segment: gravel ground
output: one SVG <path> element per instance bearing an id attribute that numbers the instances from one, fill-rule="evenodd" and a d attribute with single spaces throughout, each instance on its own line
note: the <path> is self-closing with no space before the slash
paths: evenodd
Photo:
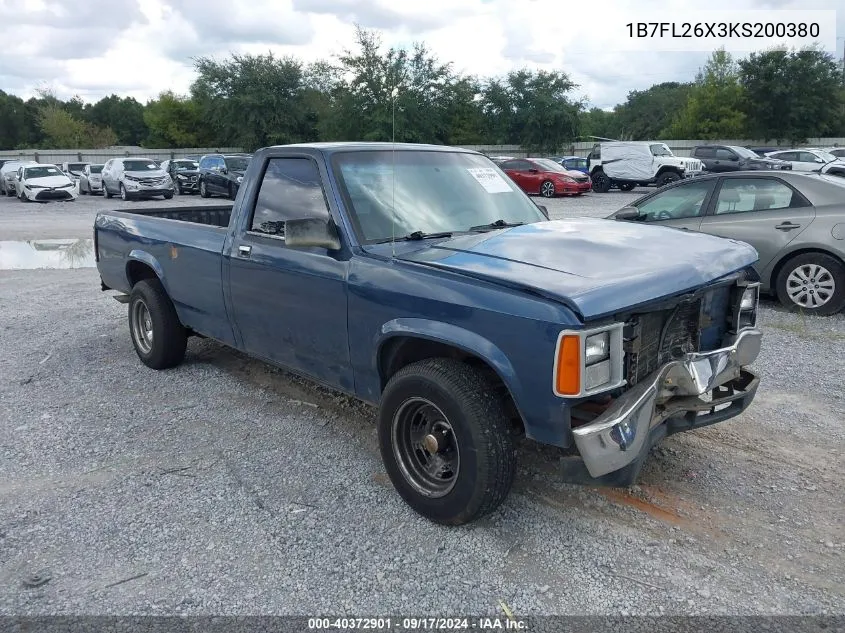
<path id="1" fill-rule="evenodd" d="M 555 451 L 524 442 L 516 486 L 499 512 L 470 526 L 444 529 L 410 512 L 393 491 L 379 461 L 372 408 L 293 377 L 207 340 L 192 340 L 183 366 L 159 373 L 140 365 L 129 342 L 125 308 L 100 291 L 95 269 L 89 269 L 0 271 L 0 614 L 481 614 L 502 614 L 502 603 L 518 614 L 776 614 L 845 613 L 845 515 L 841 483 L 845 478 L 845 397 L 842 386 L 845 315 L 816 319 L 787 313 L 769 302 L 761 308 L 765 345 L 756 367 L 763 379 L 756 401 L 744 415 L 711 428 L 673 436 L 655 450 L 638 486 L 628 490 L 586 488 L 565 483 Z M 83 199 L 73 204 L 26 205 L 0 198 L 0 240 L 89 237 L 95 209 L 122 207 L 121 202 Z M 635 191 L 551 201 L 552 215 L 606 215 L 637 195 Z M 23 580 L 35 572 L 52 578 L 39 588 L 26 588 Z"/>

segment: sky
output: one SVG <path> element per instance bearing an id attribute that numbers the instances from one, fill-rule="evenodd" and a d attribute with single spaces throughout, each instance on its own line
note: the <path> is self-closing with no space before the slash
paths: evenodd
<path id="1" fill-rule="evenodd" d="M 704 4 L 679 0 L 360 0 L 0 0 L 0 89 L 27 98 L 46 88 L 62 99 L 77 95 L 89 103 L 113 93 L 145 102 L 166 89 L 186 95 L 194 76 L 192 59 L 202 55 L 223 59 L 232 52 L 294 55 L 307 62 L 331 58 L 354 45 L 354 24 L 379 31 L 385 46 L 407 46 L 423 40 L 441 61 L 452 62 L 455 70 L 488 78 L 519 68 L 563 70 L 579 85 L 571 95 L 606 110 L 623 101 L 630 90 L 643 90 L 658 82 L 692 80 L 709 54 L 711 39 L 682 43 L 697 50 L 654 50 L 681 46 L 681 40 L 636 40 L 626 36 L 626 23 L 656 19 L 678 23 L 693 19 L 690 6 L 698 6 L 694 19 L 718 19 L 721 10 L 839 10 L 835 17 L 837 59 L 841 59 L 845 38 L 845 0 L 709 0 Z M 763 48 L 753 41 L 747 49 Z M 834 24 L 824 25 L 832 35 Z"/>

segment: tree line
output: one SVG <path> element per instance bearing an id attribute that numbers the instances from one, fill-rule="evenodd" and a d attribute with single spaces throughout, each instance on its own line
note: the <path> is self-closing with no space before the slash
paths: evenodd
<path id="1" fill-rule="evenodd" d="M 144 104 L 130 97 L 111 95 L 91 104 L 76 97 L 64 102 L 46 91 L 25 101 L 0 89 L 0 149 L 47 148 L 99 148 L 114 145 L 137 145 L 159 148 L 237 146 L 252 150 L 266 145 L 325 140 L 389 140 L 457 145 L 514 144 L 535 152 L 551 152 L 592 136 L 630 140 L 747 138 L 798 143 L 812 137 L 845 136 L 845 76 L 833 56 L 819 50 L 767 50 L 736 59 L 722 49 L 714 52 L 692 82 L 663 82 L 645 90 L 629 92 L 626 101 L 610 111 L 593 108 L 572 96 L 577 86 L 565 72 L 521 69 L 496 77 L 482 78 L 456 72 L 452 63 L 442 61 L 421 42 L 409 50 L 384 46 L 376 32 L 357 28 L 355 46 L 332 59 L 309 63 L 290 56 L 234 54 L 221 61 L 207 56 L 193 60 L 197 75 L 186 96 L 165 92 Z"/>

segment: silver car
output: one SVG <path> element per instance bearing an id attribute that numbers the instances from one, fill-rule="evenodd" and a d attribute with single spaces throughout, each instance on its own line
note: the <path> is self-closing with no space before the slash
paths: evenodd
<path id="1" fill-rule="evenodd" d="M 0 187 L 5 195 L 11 197 L 16 195 L 16 176 L 20 166 L 39 165 L 38 161 L 24 160 L 26 161 L 15 160 L 11 160 L 4 163 L 0 169 Z"/>
<path id="2" fill-rule="evenodd" d="M 635 201 L 611 215 L 610 219 L 657 223 L 734 239 L 751 244 L 760 253 L 755 268 L 761 279 L 763 290 L 773 292 L 785 306 L 820 315 L 834 314 L 845 308 L 845 179 L 836 176 L 785 171 L 769 172 L 747 171 L 708 175 L 669 186 Z"/>
<path id="3" fill-rule="evenodd" d="M 100 164 L 87 164 L 79 177 L 79 195 L 102 193 L 102 172 L 104 165 Z"/>
<path id="4" fill-rule="evenodd" d="M 174 194 L 174 185 L 170 176 L 154 161 L 148 158 L 114 158 L 106 162 L 102 171 L 102 179 L 103 193 L 107 199 L 117 194 L 124 200 L 162 196 L 166 199 L 171 199 Z"/>

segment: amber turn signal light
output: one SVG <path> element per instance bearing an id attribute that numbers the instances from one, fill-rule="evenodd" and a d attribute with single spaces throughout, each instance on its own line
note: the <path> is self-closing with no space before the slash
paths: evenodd
<path id="1" fill-rule="evenodd" d="M 581 338 L 575 334 L 561 336 L 558 343 L 555 368 L 555 387 L 557 395 L 568 396 L 574 396 L 579 394 L 581 390 L 581 378 L 580 374 L 581 364 L 580 356 L 581 350 Z"/>

